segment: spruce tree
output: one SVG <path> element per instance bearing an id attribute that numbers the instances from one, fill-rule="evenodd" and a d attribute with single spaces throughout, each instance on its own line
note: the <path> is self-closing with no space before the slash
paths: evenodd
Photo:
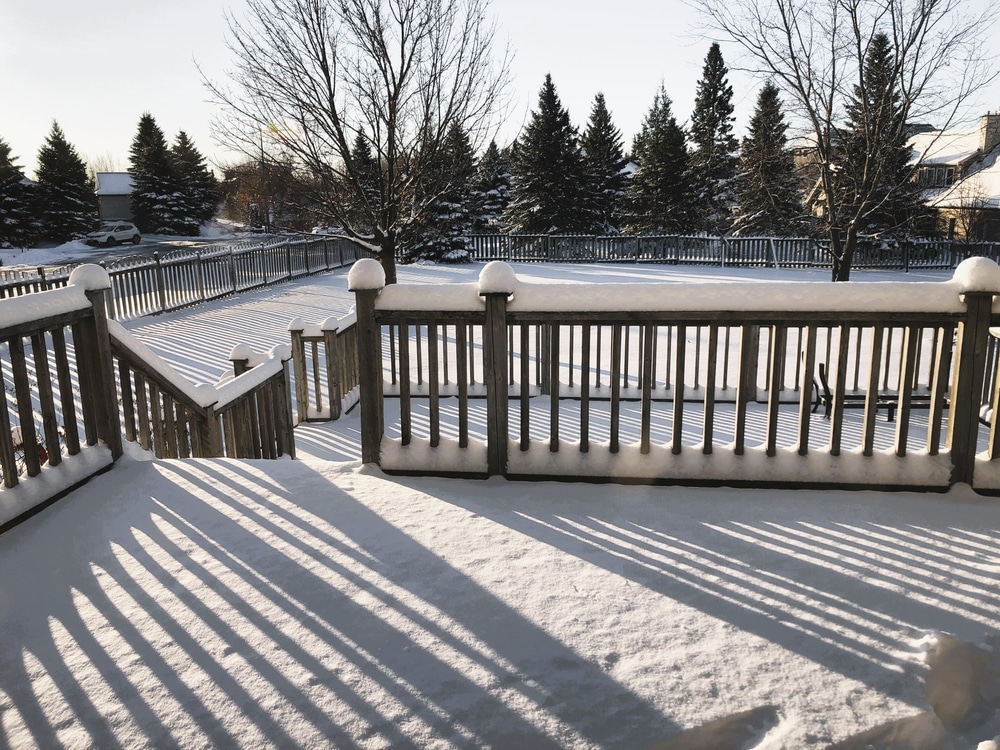
<path id="1" fill-rule="evenodd" d="M 470 208 L 472 224 L 471 231 L 475 233 L 491 233 L 505 231 L 504 213 L 510 198 L 511 177 L 508 159 L 508 155 L 500 151 L 495 142 L 491 141 L 478 163 L 475 181 L 472 191 Z"/>
<path id="2" fill-rule="evenodd" d="M 57 242 L 65 242 L 82 236 L 95 227 L 98 222 L 97 199 L 94 186 L 89 178 L 86 165 L 75 149 L 66 139 L 58 123 L 53 122 L 52 128 L 38 154 L 36 216 L 41 236 Z"/>
<path id="3" fill-rule="evenodd" d="M 34 224 L 32 212 L 32 191 L 26 183 L 22 169 L 16 162 L 16 157 L 11 156 L 11 147 L 4 140 L 0 138 L 0 247 L 10 247 L 23 248 L 31 245 L 34 237 Z"/>
<path id="4" fill-rule="evenodd" d="M 181 201 L 182 194 L 170 150 L 162 131 L 150 113 L 144 113 L 140 119 L 136 135 L 131 146 L 129 172 L 133 179 L 134 187 L 131 197 L 131 208 L 136 225 L 142 233 L 168 234 L 179 234 L 183 232 L 183 218 L 185 211 Z"/>
<path id="5" fill-rule="evenodd" d="M 588 200 L 585 164 L 578 145 L 576 128 L 572 126 L 568 112 L 563 108 L 550 75 L 546 75 L 545 81 L 539 95 L 538 109 L 532 113 L 531 120 L 518 141 L 516 155 L 512 163 L 512 198 L 507 208 L 506 221 L 514 232 L 533 234 L 566 233 L 590 233 L 599 230 L 596 212 Z"/>
<path id="6" fill-rule="evenodd" d="M 718 43 L 713 43 L 705 59 L 702 76 L 697 85 L 697 93 L 688 136 L 693 147 L 690 160 L 690 180 L 694 191 L 697 229 L 716 235 L 724 234 L 728 230 L 731 220 L 730 216 L 734 199 L 733 183 L 737 169 L 737 141 L 733 134 L 733 90 L 728 81 L 728 72 Z"/>
<path id="7" fill-rule="evenodd" d="M 671 112 L 671 102 L 662 83 L 639 132 L 633 140 L 632 159 L 637 165 L 626 194 L 627 206 L 626 229 L 632 233 L 684 233 L 692 230 L 692 200 L 688 177 L 689 158 L 686 143 L 686 135 Z"/>
<path id="8" fill-rule="evenodd" d="M 363 132 L 357 132 L 349 152 L 353 170 L 346 170 L 341 182 L 337 183 L 337 189 L 339 212 L 344 220 L 362 234 L 372 233 L 371 216 L 381 216 L 384 202 L 380 193 L 382 182 L 379 163 L 373 153 L 371 145 Z M 356 187 L 346 183 L 346 172 L 352 172 L 357 178 L 359 185 Z M 328 215 L 324 220 L 330 220 Z"/>
<path id="9" fill-rule="evenodd" d="M 802 232 L 806 228 L 801 200 L 802 192 L 794 167 L 793 156 L 787 148 L 787 125 L 784 120 L 778 88 L 768 80 L 760 91 L 747 137 L 743 140 L 735 189 L 736 202 L 732 232 L 741 236 L 770 235 L 786 236 Z"/>
<path id="10" fill-rule="evenodd" d="M 600 231 L 605 234 L 618 234 L 621 208 L 628 179 L 625 169 L 627 161 L 623 153 L 623 143 L 621 133 L 613 124 L 603 93 L 597 93 L 587 126 L 580 140 L 585 159 L 587 174 L 587 185 L 592 203 L 596 212 Z"/>
<path id="11" fill-rule="evenodd" d="M 171 155 L 180 190 L 178 222 L 177 228 L 181 234 L 198 235 L 202 224 L 208 221 L 215 215 L 220 196 L 218 182 L 208 167 L 204 158 L 184 131 L 179 131 L 171 150 Z"/>
<path id="12" fill-rule="evenodd" d="M 838 198 L 843 204 L 861 209 L 861 219 L 856 226 L 857 232 L 873 234 L 887 232 L 891 234 L 906 233 L 926 212 L 919 195 L 919 186 L 911 178 L 909 138 L 902 107 L 891 39 L 881 31 L 873 37 L 866 54 L 860 83 L 855 85 L 853 95 L 846 107 L 848 122 L 841 133 L 836 186 Z"/>
<path id="13" fill-rule="evenodd" d="M 467 247 L 467 236 L 471 230 L 472 220 L 470 210 L 472 183 L 475 172 L 474 154 L 467 133 L 455 122 L 449 130 L 442 148 L 436 153 L 428 156 L 433 162 L 433 167 L 424 171 L 423 191 L 428 200 L 413 221 L 407 223 L 399 238 L 404 261 L 468 262 L 470 258 Z"/>

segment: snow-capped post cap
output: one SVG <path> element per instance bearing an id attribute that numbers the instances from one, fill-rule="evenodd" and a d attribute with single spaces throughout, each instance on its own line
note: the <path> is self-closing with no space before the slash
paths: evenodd
<path id="1" fill-rule="evenodd" d="M 69 277 L 68 282 L 69 286 L 77 286 L 81 287 L 86 291 L 92 291 L 108 289 L 111 287 L 109 274 L 107 270 L 96 264 L 84 264 L 74 268 Z"/>
<path id="2" fill-rule="evenodd" d="M 352 266 L 348 276 L 348 291 L 375 290 L 382 290 L 385 286 L 385 271 L 377 260 L 369 258 L 364 258 L 356 261 Z"/>
<path id="3" fill-rule="evenodd" d="M 232 349 L 229 356 L 230 362 L 249 361 L 254 357 L 254 353 L 250 346 L 246 344 L 237 344 Z"/>
<path id="4" fill-rule="evenodd" d="M 953 279 L 960 287 L 961 292 L 991 292 L 1000 294 L 1000 266 L 994 261 L 988 258 L 978 256 L 969 258 L 961 262 L 954 272 Z"/>
<path id="5" fill-rule="evenodd" d="M 283 362 L 292 359 L 292 352 L 290 344 L 276 344 L 268 352 L 269 357 L 279 360 Z"/>
<path id="6" fill-rule="evenodd" d="M 320 329 L 325 332 L 332 331 L 334 332 L 339 331 L 340 321 L 337 317 L 331 316 L 324 320 L 320 325 Z"/>
<path id="7" fill-rule="evenodd" d="M 479 276 L 479 294 L 484 295 L 497 293 L 512 294 L 517 284 L 517 279 L 513 268 L 507 263 L 503 261 L 491 261 L 485 265 Z"/>
<path id="8" fill-rule="evenodd" d="M 304 330 L 305 326 L 304 321 L 300 317 L 296 317 L 290 321 L 288 325 L 287 330 L 291 332 L 298 331 L 300 332 Z"/>

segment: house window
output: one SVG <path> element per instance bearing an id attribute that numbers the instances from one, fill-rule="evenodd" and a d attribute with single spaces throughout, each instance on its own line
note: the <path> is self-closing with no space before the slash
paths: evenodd
<path id="1" fill-rule="evenodd" d="M 954 184 L 956 176 L 956 171 L 955 167 L 921 167 L 918 171 L 918 183 L 923 187 L 941 187 Z"/>

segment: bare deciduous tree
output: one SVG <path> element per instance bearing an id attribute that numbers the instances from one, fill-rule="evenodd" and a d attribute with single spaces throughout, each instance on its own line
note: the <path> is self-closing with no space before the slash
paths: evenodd
<path id="1" fill-rule="evenodd" d="M 900 125 L 929 120 L 943 130 L 965 117 L 976 93 L 996 75 L 984 55 L 984 40 L 993 22 L 989 10 L 977 15 L 965 12 L 962 0 L 704 0 L 691 0 L 714 28 L 734 40 L 745 54 L 742 67 L 774 81 L 786 94 L 788 111 L 804 125 L 812 145 L 834 263 L 834 280 L 848 280 L 858 236 L 868 216 L 893 195 L 863 188 L 844 202 L 837 191 L 838 128 L 842 131 L 848 100 L 869 101 L 863 67 L 872 41 L 881 32 L 889 37 Z M 872 173 L 880 169 L 882 139 L 872 138 L 861 144 L 859 164 L 853 168 L 867 175 L 861 185 L 877 186 L 884 176 Z"/>
<path id="2" fill-rule="evenodd" d="M 227 84 L 206 80 L 206 85 L 225 111 L 214 123 L 216 138 L 226 146 L 263 159 L 265 148 L 276 150 L 297 164 L 327 218 L 379 255 L 389 283 L 394 283 L 397 233 L 402 222 L 416 215 L 435 196 L 421 194 L 421 172 L 435 159 L 453 123 L 462 126 L 476 145 L 489 141 L 498 113 L 506 103 L 509 57 L 494 58 L 495 25 L 487 17 L 488 0 L 249 0 L 246 20 L 229 17 L 229 45 L 236 62 Z M 370 166 L 357 164 L 354 147 L 359 138 L 368 143 L 380 171 L 376 190 L 371 189 Z"/>

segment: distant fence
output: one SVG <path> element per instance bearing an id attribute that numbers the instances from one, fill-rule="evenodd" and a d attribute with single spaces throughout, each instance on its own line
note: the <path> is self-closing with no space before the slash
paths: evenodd
<path id="1" fill-rule="evenodd" d="M 1000 395 L 997 391 L 994 298 L 1000 291 L 1000 266 L 977 258 L 960 267 L 951 281 L 886 283 L 776 282 L 590 284 L 536 284 L 520 281 L 504 263 L 485 265 L 478 284 L 455 284 L 428 294 L 426 285 L 382 285 L 378 264 L 368 260 L 354 265 L 348 284 L 356 292 L 363 459 L 391 472 L 681 483 L 944 488 L 963 482 L 985 491 L 1000 488 L 1000 433 L 991 413 Z M 824 409 L 815 379 L 822 363 L 829 376 L 829 409 Z M 398 399 L 399 418 L 387 422 L 386 399 Z"/>
<path id="2" fill-rule="evenodd" d="M 630 236 L 536 235 L 495 234 L 469 236 L 467 247 L 474 261 L 609 263 L 666 263 L 753 267 L 831 267 L 831 255 L 825 244 L 815 238 L 723 237 L 667 235 Z M 861 269 L 889 269 L 908 270 L 912 268 L 943 269 L 954 268 L 966 258 L 976 256 L 1000 260 L 1000 243 L 965 243 L 925 240 L 889 242 L 861 240 L 851 267 Z"/>
<path id="3" fill-rule="evenodd" d="M 133 256 L 102 265 L 108 271 L 112 286 L 112 308 L 109 312 L 114 319 L 125 320 L 167 311 L 253 289 L 347 266 L 368 253 L 351 240 L 341 237 L 318 237 L 213 247 L 206 250 L 181 249 L 162 256 L 155 252 L 152 257 Z M 65 286 L 72 270 L 70 265 L 54 268 L 0 268 L 0 299 L 32 293 Z"/>

